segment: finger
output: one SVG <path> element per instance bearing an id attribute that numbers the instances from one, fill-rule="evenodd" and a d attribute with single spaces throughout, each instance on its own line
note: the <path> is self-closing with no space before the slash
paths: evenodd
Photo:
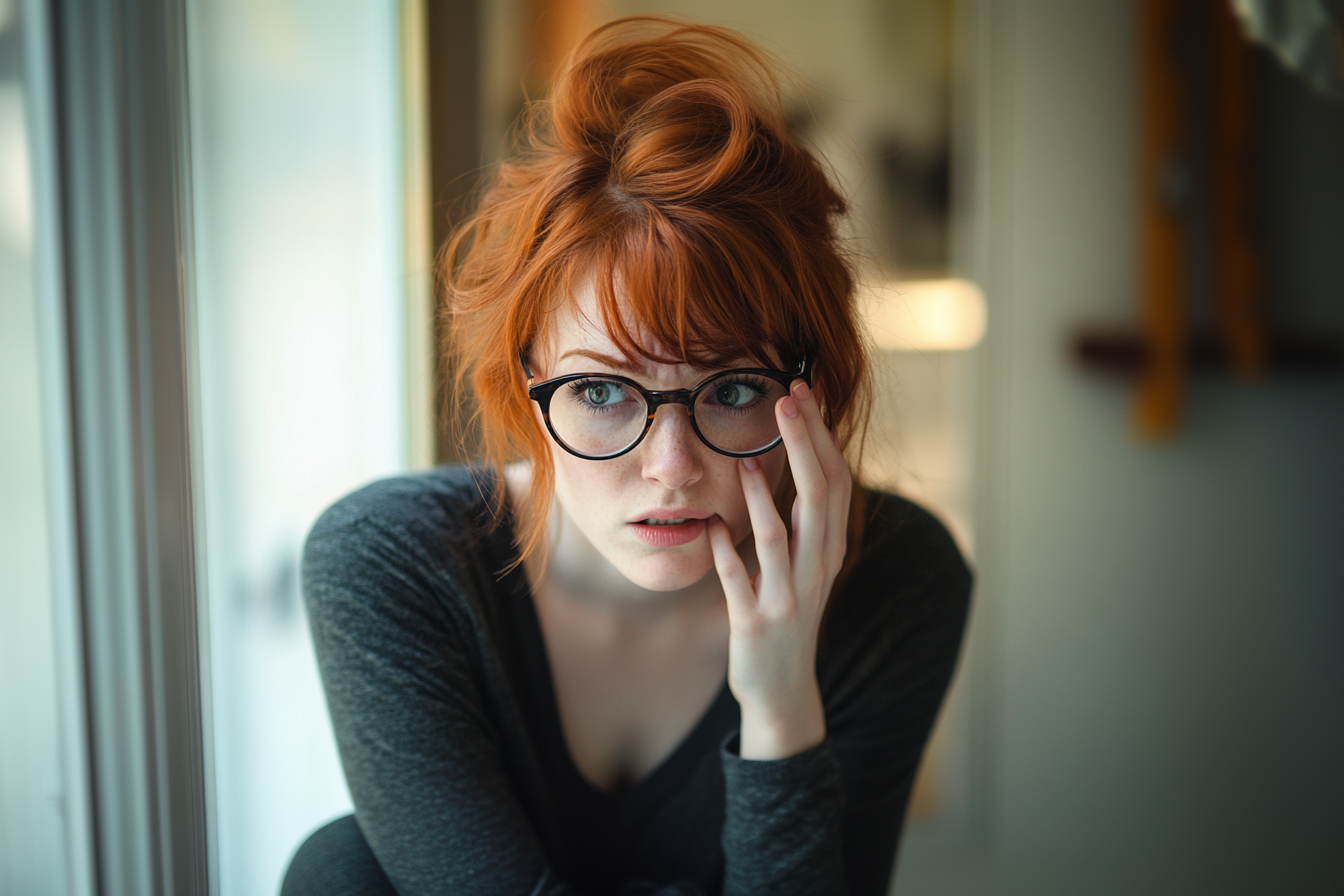
<path id="1" fill-rule="evenodd" d="M 819 405 L 813 398 L 811 391 L 804 381 L 797 380 L 791 390 L 800 410 L 800 415 L 806 423 L 818 461 L 828 484 L 827 522 L 823 549 L 833 569 L 838 569 L 844 555 L 846 547 L 849 508 L 852 495 L 852 477 L 837 436 L 826 427 Z"/>
<path id="2" fill-rule="evenodd" d="M 715 566 L 725 593 L 730 619 L 750 612 L 755 606 L 755 590 L 753 582 L 733 543 L 730 529 L 722 519 L 716 516 L 709 521 L 708 534 Z"/>
<path id="3" fill-rule="evenodd" d="M 788 532 L 776 508 L 771 488 L 756 458 L 744 458 L 739 461 L 738 467 L 752 529 L 760 571 L 759 595 L 783 595 L 792 592 L 792 569 Z"/>
<path id="4" fill-rule="evenodd" d="M 840 485 L 847 468 L 837 437 L 827 428 L 819 406 L 807 384 L 800 379 L 792 384 L 791 392 L 812 442 L 817 459 L 828 481 L 836 486 Z"/>
<path id="5" fill-rule="evenodd" d="M 848 548 L 848 524 L 852 498 L 853 480 L 848 466 L 842 455 L 840 466 L 841 486 L 832 489 L 830 512 L 831 523 L 828 528 L 825 550 L 833 572 L 839 571 Z"/>
<path id="6" fill-rule="evenodd" d="M 829 485 L 817 455 L 817 451 L 806 417 L 809 410 L 815 415 L 816 403 L 806 388 L 806 384 L 800 380 L 795 383 L 790 395 L 780 399 L 776 407 L 776 417 L 785 445 L 798 497 L 794 509 L 794 548 L 793 555 L 795 572 L 804 577 L 815 575 L 826 563 L 823 555 L 829 521 Z M 806 395 L 805 400 L 799 400 L 802 394 Z"/>

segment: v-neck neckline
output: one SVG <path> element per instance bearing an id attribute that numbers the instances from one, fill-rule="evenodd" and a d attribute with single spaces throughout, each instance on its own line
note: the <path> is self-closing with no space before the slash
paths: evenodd
<path id="1" fill-rule="evenodd" d="M 563 773 L 574 790 L 582 794 L 586 801 L 614 808 L 664 802 L 662 796 L 675 789 L 677 782 L 691 772 L 704 747 L 716 746 L 721 721 L 725 726 L 730 720 L 735 703 L 725 677 L 712 700 L 678 744 L 648 773 L 620 791 L 612 791 L 598 786 L 578 766 L 565 735 L 554 678 L 539 618 L 529 589 L 528 613 L 533 638 L 540 657 L 541 686 L 545 716 L 545 735 L 556 755 L 561 757 Z"/>
<path id="2" fill-rule="evenodd" d="M 538 733 L 545 741 L 541 746 L 560 758 L 561 771 L 570 790 L 592 807 L 612 812 L 642 805 L 656 805 L 665 802 L 680 780 L 693 771 L 698 757 L 707 749 L 716 750 L 719 743 L 736 724 L 739 711 L 725 675 L 714 697 L 677 745 L 648 773 L 621 791 L 613 792 L 600 787 L 590 780 L 577 765 L 565 735 L 552 666 L 533 590 L 521 561 L 508 574 L 510 590 L 519 605 L 523 651 L 533 669 L 533 679 L 540 698 L 534 705 L 542 712 Z M 505 511 L 501 529 L 513 559 L 517 558 L 513 515 L 505 494 L 503 501 Z M 501 476 L 490 475 L 491 489 L 506 487 Z"/>

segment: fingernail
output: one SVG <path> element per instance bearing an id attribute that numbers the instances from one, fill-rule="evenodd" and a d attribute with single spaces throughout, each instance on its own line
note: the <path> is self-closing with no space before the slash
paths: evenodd
<path id="1" fill-rule="evenodd" d="M 812 399 L 812 394 L 808 384 L 804 381 L 800 380 L 795 382 L 792 388 L 793 393 L 798 401 L 806 401 Z"/>
<path id="2" fill-rule="evenodd" d="M 742 465 L 749 471 L 756 471 L 758 468 L 757 460 L 753 457 L 741 458 Z"/>
<path id="3" fill-rule="evenodd" d="M 798 410 L 795 400 L 790 396 L 785 396 L 781 401 L 781 407 L 786 416 L 795 419 L 798 415 Z"/>

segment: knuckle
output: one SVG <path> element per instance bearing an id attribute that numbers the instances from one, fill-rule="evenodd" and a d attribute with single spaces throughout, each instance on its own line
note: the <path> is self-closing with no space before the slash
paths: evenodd
<path id="1" fill-rule="evenodd" d="M 764 547 L 774 549 L 779 548 L 787 544 L 788 536 L 781 520 L 761 527 L 757 533 L 758 542 Z"/>
<path id="2" fill-rule="evenodd" d="M 735 585 L 739 585 L 745 581 L 745 574 L 740 565 L 729 562 L 723 562 L 718 565 L 718 571 L 721 579 L 728 583 Z"/>

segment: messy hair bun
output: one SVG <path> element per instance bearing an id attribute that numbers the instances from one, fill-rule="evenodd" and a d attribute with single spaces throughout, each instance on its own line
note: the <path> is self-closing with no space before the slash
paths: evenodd
<path id="1" fill-rule="evenodd" d="M 546 334 L 546 319 L 585 283 L 594 285 L 601 324 L 629 358 L 710 366 L 729 358 L 752 357 L 764 367 L 814 360 L 813 388 L 828 424 L 847 446 L 866 427 L 870 390 L 867 359 L 854 312 L 854 276 L 835 229 L 846 205 L 815 158 L 787 131 L 775 63 L 749 40 L 728 29 L 662 17 L 628 17 L 596 29 L 567 59 L 547 101 L 533 104 L 520 122 L 517 153 L 493 171 L 474 214 L 453 234 L 441 257 L 444 323 L 460 395 L 469 386 L 487 460 L 496 465 L 524 456 L 533 462 L 531 493 L 519 533 L 524 557 L 542 544 L 554 477 L 545 435 L 534 418 L 518 356 Z"/>
<path id="2" fill-rule="evenodd" d="M 594 33 L 571 59 L 554 86 L 549 112 L 555 144 L 561 151 L 593 155 L 592 161 L 608 168 L 616 181 L 638 181 L 670 200 L 702 192 L 730 188 L 733 175 L 746 172 L 747 153 L 760 140 L 779 146 L 787 140 L 778 88 L 770 73 L 768 60 L 747 41 L 726 30 L 682 25 L 669 33 L 664 20 L 624 20 Z"/>

